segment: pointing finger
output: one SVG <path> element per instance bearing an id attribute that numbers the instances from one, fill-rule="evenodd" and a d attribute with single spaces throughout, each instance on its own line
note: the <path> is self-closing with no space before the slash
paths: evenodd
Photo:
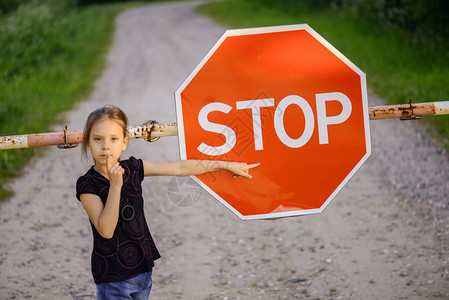
<path id="1" fill-rule="evenodd" d="M 255 164 L 251 164 L 247 166 L 248 170 L 252 168 L 254 168 L 260 165 L 260 163 L 253 163 Z"/>

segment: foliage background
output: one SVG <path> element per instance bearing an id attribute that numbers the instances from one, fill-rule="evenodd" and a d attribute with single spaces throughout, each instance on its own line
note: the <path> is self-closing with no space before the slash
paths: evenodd
<path id="1" fill-rule="evenodd" d="M 309 9 L 320 10 L 336 9 L 345 11 L 361 17 L 381 26 L 385 30 L 399 30 L 416 44 L 430 41 L 439 45 L 448 42 L 449 32 L 449 23 L 448 19 L 449 7 L 449 1 L 441 0 L 304 0 L 300 1 L 294 0 L 285 0 L 281 1 L 271 0 L 254 0 L 258 3 L 288 12 L 294 12 L 301 9 L 306 5 Z"/>
<path id="2" fill-rule="evenodd" d="M 114 19 L 117 14 L 127 8 L 146 3 L 137 2 L 108 5 L 88 5 L 87 1 L 63 0 L 0 0 L 0 136 L 42 132 L 49 131 L 51 125 L 62 121 L 60 113 L 72 108 L 75 103 L 87 97 L 95 80 L 99 76 L 105 61 L 105 54 L 110 44 L 114 26 Z M 4 187 L 8 179 L 19 174 L 22 168 L 34 154 L 39 153 L 37 149 L 0 150 L 0 199 L 7 197 L 12 193 Z"/>
<path id="3" fill-rule="evenodd" d="M 449 100 L 449 1 L 445 0 L 228 0 L 217 2 L 213 1 L 201 7 L 197 11 L 210 15 L 227 26 L 240 27 L 263 26 L 302 23 L 308 23 L 332 44 L 366 73 L 370 89 L 391 103 L 399 103 Z M 127 8 L 152 2 L 148 1 L 135 2 L 120 0 L 0 0 L 0 136 L 48 131 L 53 123 L 62 122 L 60 113 L 72 108 L 76 102 L 86 98 L 104 65 L 106 52 L 110 44 L 116 15 Z M 11 194 L 4 186 L 8 179 L 19 174 L 21 169 L 38 150 L 34 149 L 0 150 L 0 200 Z M 439 131 L 438 138 L 448 145 L 449 129 L 449 117 L 444 116 L 425 119 Z"/>

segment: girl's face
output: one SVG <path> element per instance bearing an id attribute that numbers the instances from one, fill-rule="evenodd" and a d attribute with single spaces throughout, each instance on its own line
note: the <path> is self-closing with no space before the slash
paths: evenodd
<path id="1" fill-rule="evenodd" d="M 109 164 L 111 165 L 118 161 L 122 152 L 126 149 L 128 142 L 128 138 L 124 136 L 122 127 L 116 120 L 104 119 L 95 123 L 92 128 L 89 138 L 88 148 L 91 152 L 97 166 L 104 166 L 108 169 L 110 167 L 106 165 L 106 158 L 109 157 Z"/>

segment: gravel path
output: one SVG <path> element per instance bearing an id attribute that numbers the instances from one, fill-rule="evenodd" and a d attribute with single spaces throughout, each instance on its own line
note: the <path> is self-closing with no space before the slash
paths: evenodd
<path id="1" fill-rule="evenodd" d="M 176 178 L 164 177 L 147 178 L 144 182 L 147 220 L 163 257 L 157 262 L 151 299 L 449 299 L 449 203 L 449 154 L 432 140 L 420 121 L 381 120 L 371 122 L 373 154 L 349 183 L 320 215 L 264 221 L 241 221 L 223 206 L 203 191 L 193 206 L 182 207 L 170 202 L 167 191 Z M 16 195 L 0 207 L 0 299 L 94 299 L 95 291 L 90 272 L 91 235 L 87 217 L 75 196 L 75 181 L 92 163 L 81 159 L 80 150 L 61 151 L 55 148 L 47 149 L 26 168 L 25 175 L 11 183 Z M 109 65 L 99 80 L 90 99 L 66 115 L 70 129 L 81 129 L 89 111 L 107 103 L 119 105 L 126 111 L 132 124 L 140 124 L 150 118 L 163 122 L 175 121 L 173 93 L 222 34 L 225 29 L 190 11 L 194 3 L 182 2 L 144 7 L 127 11 L 118 17 L 115 40 L 108 57 Z M 177 138 L 164 138 L 155 143 L 132 141 L 124 157 L 132 155 L 149 160 L 177 160 L 179 156 Z M 381 105 L 384 101 L 371 94 L 370 106 Z M 190 187 L 191 180 L 183 183 Z"/>

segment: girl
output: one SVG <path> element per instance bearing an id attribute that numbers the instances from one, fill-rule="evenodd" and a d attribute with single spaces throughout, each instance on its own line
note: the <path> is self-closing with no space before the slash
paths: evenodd
<path id="1" fill-rule="evenodd" d="M 160 256 L 147 225 L 144 214 L 141 182 L 145 176 L 165 175 L 174 176 L 182 176 L 195 175 L 218 170 L 229 170 L 239 177 L 252 178 L 248 171 L 260 164 L 251 164 L 221 161 L 202 161 L 186 160 L 171 162 L 153 162 L 145 161 L 131 157 L 127 160 L 119 161 L 122 152 L 127 148 L 128 140 L 127 133 L 128 121 L 124 112 L 116 106 L 105 106 L 94 111 L 89 115 L 85 125 L 82 143 L 83 154 L 87 157 L 87 149 L 91 151 L 95 164 L 85 174 L 78 179 L 76 186 L 76 196 L 81 202 L 89 218 L 92 229 L 94 243 L 91 260 L 91 270 L 97 289 L 97 299 L 148 299 L 152 284 L 152 270 L 154 263 Z"/>

